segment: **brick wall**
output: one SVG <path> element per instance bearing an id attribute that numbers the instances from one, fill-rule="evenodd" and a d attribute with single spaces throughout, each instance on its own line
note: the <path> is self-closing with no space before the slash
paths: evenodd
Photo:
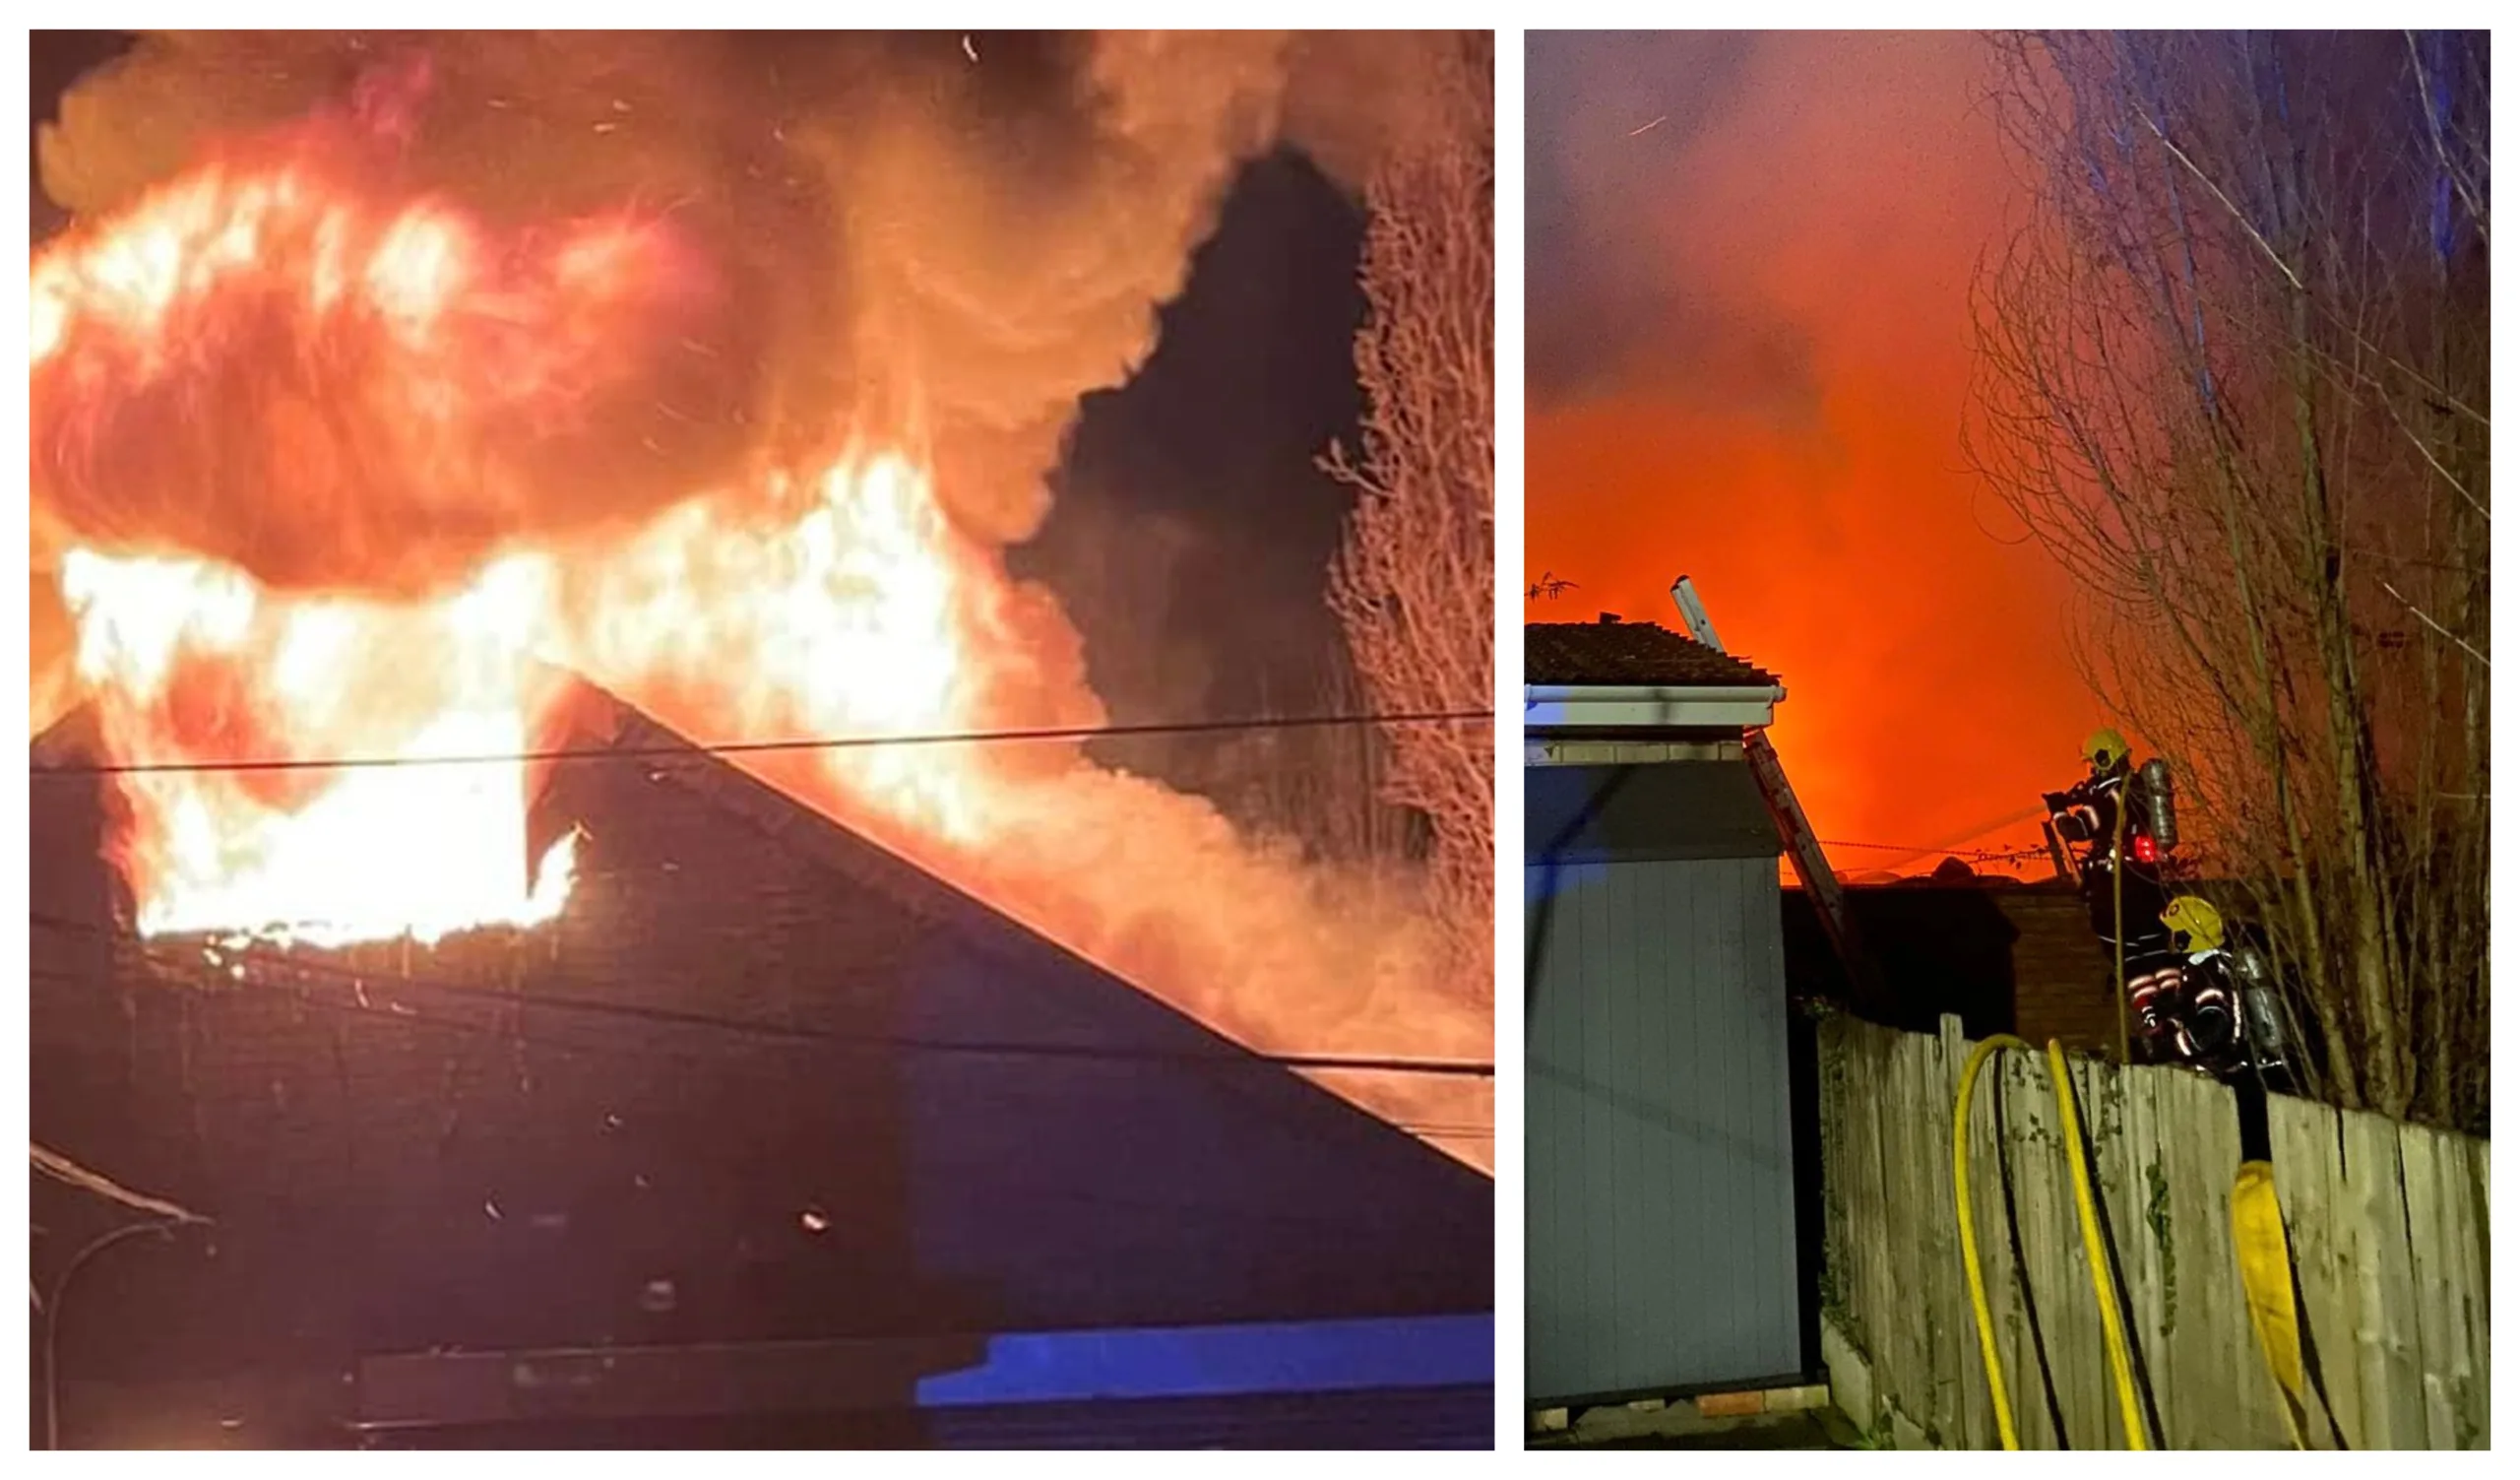
<path id="1" fill-rule="evenodd" d="M 2071 1048 L 2113 1047 L 2117 1033 L 2111 964 L 2077 894 L 2062 886 L 1853 886 L 1846 891 L 1859 929 L 1878 959 L 1896 1003 L 1891 1026 L 1932 1032 L 1942 1013 L 1958 1013 L 1972 1037 L 2010 1031 L 2041 1045 L 2052 1036 Z M 1796 995 L 1844 999 L 1844 979 L 1807 897 L 1797 887 L 1784 890 L 1789 981 Z"/>
<path id="2" fill-rule="evenodd" d="M 2070 1049 L 2114 1051 L 2118 1029 L 2117 997 L 2111 957 L 2091 925 L 2087 908 L 2078 895 L 2062 887 L 1998 891 L 1995 901 L 2014 930 L 2015 1033 L 2040 1046 L 2054 1037 Z"/>

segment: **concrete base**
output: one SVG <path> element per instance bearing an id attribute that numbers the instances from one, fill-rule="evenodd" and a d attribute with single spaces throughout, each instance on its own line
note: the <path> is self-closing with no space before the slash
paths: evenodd
<path id="1" fill-rule="evenodd" d="M 1530 1447 L 1572 1445 L 1783 1448 L 1845 1448 L 1858 1430 L 1838 1412 L 1825 1383 L 1775 1388 L 1707 1393 L 1685 1398 L 1648 1398 L 1573 1411 L 1563 1407 L 1534 1410 L 1530 1426 Z"/>
<path id="2" fill-rule="evenodd" d="M 1869 1362 L 1841 1327 L 1824 1316 L 1821 1322 L 1822 1351 L 1837 1408 L 1855 1428 L 1867 1437 L 1863 1447 L 1914 1450 L 1930 1448 L 1923 1428 L 1876 1390 Z"/>
<path id="3" fill-rule="evenodd" d="M 1837 1407 L 1860 1429 L 1870 1431 L 1876 1419 L 1869 1364 L 1835 1321 L 1824 1316 L 1821 1319 L 1821 1353 Z"/>
<path id="4" fill-rule="evenodd" d="M 1588 1410 L 1564 1430 L 1530 1435 L 1527 1448 L 1836 1449 L 1858 1447 L 1858 1432 L 1835 1408 L 1826 1406 L 1718 1418 L 1701 1413 L 1695 1404 L 1683 1402 L 1643 1413 L 1628 1405 Z"/>

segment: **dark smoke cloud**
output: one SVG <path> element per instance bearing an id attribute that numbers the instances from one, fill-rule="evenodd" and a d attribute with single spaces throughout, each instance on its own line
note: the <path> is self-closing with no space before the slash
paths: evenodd
<path id="1" fill-rule="evenodd" d="M 997 545 L 1028 539 L 1045 514 L 1044 483 L 1084 393 L 1123 383 L 1153 348 L 1159 305 L 1175 295 L 1240 163 L 1286 136 L 1353 183 L 1391 141 L 1427 124 L 1408 69 L 1426 37 L 1187 33 L 975 37 L 976 62 L 958 35 L 602 33 L 157 34 L 75 88 L 38 143 L 44 191 L 81 218 L 108 212 L 201 161 L 252 150 L 314 112 L 346 109 L 368 126 L 346 172 L 380 192 L 435 193 L 514 230 L 624 207 L 663 223 L 709 266 L 707 292 L 675 300 L 672 336 L 631 368 L 634 381 L 564 432 L 519 429 L 500 450 L 520 487 L 486 507 L 435 504 L 365 531 L 342 509 L 296 520 L 269 509 L 195 510 L 198 531 L 250 531 L 245 562 L 270 578 L 356 583 L 359 550 L 398 564 L 384 579 L 405 587 L 461 570 L 500 536 L 633 516 L 690 490 L 830 456 L 854 437 L 913 442 L 933 457 L 942 497 L 967 531 Z M 102 497 L 147 521 L 179 501 L 250 502 L 252 478 L 203 479 L 202 460 L 258 471 L 233 445 L 251 430 L 164 432 L 199 394 L 132 405 L 96 445 L 162 447 L 36 470 L 79 526 Z M 361 114 L 381 78 L 416 64 L 428 80 L 409 113 Z M 329 456 L 352 473 L 393 453 L 337 417 Z M 211 398 L 248 396 L 278 369 L 214 363 Z"/>
<path id="2" fill-rule="evenodd" d="M 1536 404 L 1577 403 L 1602 394 L 1649 394 L 1787 423 L 1807 422 L 1816 409 L 1817 383 L 1809 336 L 1788 316 L 1760 305 L 1715 249 L 1728 239 L 1723 223 L 1700 220 L 1689 203 L 1706 195 L 1706 175 L 1730 164 L 1707 147 L 1747 97 L 1745 78 L 1763 38 L 1748 33 L 1533 33 L 1528 42 L 1527 386 Z"/>

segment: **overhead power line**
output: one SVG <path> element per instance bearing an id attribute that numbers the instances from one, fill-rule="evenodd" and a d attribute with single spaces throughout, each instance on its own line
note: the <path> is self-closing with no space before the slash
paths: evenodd
<path id="1" fill-rule="evenodd" d="M 1418 726 L 1494 720 L 1492 708 L 1438 711 L 1292 717 L 1233 721 L 1203 721 L 904 735 L 871 735 L 640 745 L 565 747 L 510 752 L 409 756 L 283 757 L 48 765 L 32 766 L 34 777 L 84 777 L 152 774 L 280 772 L 614 760 L 652 760 L 804 751 L 1166 737 L 1361 726 Z"/>
<path id="2" fill-rule="evenodd" d="M 297 990 L 288 994 L 292 1001 L 309 1008 L 338 1016 L 361 1018 L 376 1026 L 396 1025 L 415 1030 L 449 1032 L 461 1037 L 494 1038 L 503 1046 L 519 1044 L 571 1057 L 640 1053 L 696 1062 L 697 1054 L 643 1045 L 629 1048 L 562 1039 L 406 1011 L 380 1012 L 353 1002 L 330 1000 Z M 1468 1124 L 1432 1124 L 1385 1119 L 1394 1129 L 1431 1141 L 1492 1141 L 1493 1126 Z M 1248 1220 L 1249 1210 L 1177 1202 L 1146 1208 L 1173 1215 L 1198 1212 Z M 1058 1200 L 1129 1205 L 1122 1200 L 1070 1190 L 1056 1194 Z M 33 978 L 75 985 L 86 979 L 75 973 L 37 966 Z M 1271 1221 L 1298 1224 L 1323 1221 L 1299 1213 L 1283 1211 L 1267 1215 Z"/>
<path id="3" fill-rule="evenodd" d="M 1928 847 L 1845 840 L 1822 840 L 1822 847 L 1890 852 L 1919 857 L 1932 855 L 1973 860 L 1996 861 L 2046 856 L 2045 846 L 2029 846 L 2006 850 L 1976 850 Z"/>
<path id="4" fill-rule="evenodd" d="M 660 1026 L 706 1029 L 758 1038 L 876 1051 L 1158 1062 L 1218 1067 L 1246 1066 L 1256 1062 L 1279 1067 L 1325 1072 L 1380 1072 L 1493 1080 L 1492 1062 L 1313 1054 L 1276 1054 L 1240 1048 L 1231 1053 L 1126 1050 L 1091 1046 L 856 1034 L 644 1004 L 522 993 L 359 969 L 344 964 L 262 947 L 222 951 L 223 963 L 258 964 L 373 987 L 488 1002 L 507 1007 L 543 1009 Z M 32 925 L 55 932 L 121 940 L 136 939 L 123 931 L 33 912 Z M 202 963 L 158 954 L 142 943 L 143 958 L 166 969 L 199 974 Z"/>
<path id="5" fill-rule="evenodd" d="M 314 996 L 304 991 L 279 987 L 271 990 L 287 993 L 291 1001 L 314 1010 L 360 1019 L 377 1026 L 398 1026 L 464 1037 L 495 1039 L 501 1045 L 519 1044 L 567 1056 L 660 1056 L 694 1062 L 701 1057 L 687 1050 L 662 1049 L 652 1045 L 608 1045 L 585 1039 L 559 1038 L 482 1023 L 462 1021 L 410 1010 L 389 1010 Z M 1434 1139 L 1483 1139 L 1493 1136 L 1493 1126 L 1459 1123 L 1435 1124 L 1391 1120 L 1385 1123 L 1409 1133 Z M 32 971 L 32 979 L 76 986 L 89 979 L 83 974 L 58 968 L 38 966 Z M 379 992 L 390 991 L 400 980 L 382 977 Z M 151 956 L 152 960 L 179 969 L 184 964 Z"/>

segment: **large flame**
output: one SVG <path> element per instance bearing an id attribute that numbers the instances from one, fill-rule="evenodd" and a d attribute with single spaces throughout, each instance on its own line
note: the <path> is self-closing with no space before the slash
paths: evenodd
<path id="1" fill-rule="evenodd" d="M 37 252 L 32 353 L 37 500 L 66 532 L 59 580 L 77 631 L 76 662 L 127 803 L 115 848 L 146 933 L 244 932 L 332 943 L 543 922 L 566 906 L 575 838 L 531 856 L 532 775 L 518 756 L 550 740 L 563 672 L 579 672 L 697 740 L 920 738 L 1101 724 L 1075 634 L 1047 591 L 1012 580 L 997 549 L 963 533 L 943 509 L 915 439 L 841 436 L 815 457 L 777 459 L 628 522 L 542 530 L 516 516 L 583 429 L 580 408 L 607 394 L 684 301 L 690 260 L 661 225 L 591 220 L 505 239 L 450 203 L 385 201 L 294 162 L 201 169 Z M 1262 1050 L 1484 1055 L 1484 994 L 1433 981 L 1406 878 L 1347 877 L 1242 835 L 1208 803 L 1092 762 L 1075 741 L 932 742 L 743 752 L 736 763 L 1152 992 Z M 1335 1087 L 1398 1119 L 1483 1120 L 1486 1094 L 1349 1073 Z M 470 557 L 367 578 L 397 522 L 475 531 Z M 270 527 L 237 532 L 183 513 L 188 494 L 216 482 L 215 507 L 250 506 Z M 338 555 L 355 592 L 325 589 L 320 536 L 332 520 L 354 533 Z M 273 544 L 290 549 L 276 572 L 247 569 Z M 1483 1166 L 1483 1141 L 1448 1145 Z"/>
<path id="2" fill-rule="evenodd" d="M 662 220 L 620 211 L 526 225 L 492 225 L 444 198 L 362 175 L 354 161 L 303 145 L 257 162 L 212 161 L 35 254 L 31 284 L 31 368 L 37 484 L 50 515 L 92 538 L 138 537 L 242 562 L 288 586 L 441 591 L 470 577 L 502 531 L 536 522 L 558 485 L 654 477 L 713 434 L 673 416 L 672 396 L 708 401 L 695 387 L 713 372 L 692 338 L 711 301 L 710 274 Z"/>
<path id="3" fill-rule="evenodd" d="M 460 594 L 429 606 L 387 606 L 345 599 L 272 600 L 238 570 L 202 560 L 107 556 L 74 548 L 63 562 L 62 586 L 79 627 L 78 676 L 94 692 L 108 753 L 153 766 L 240 757 L 271 764 L 261 769 L 141 770 L 121 778 L 131 815 L 116 851 L 137 895 L 143 933 L 240 931 L 331 943 L 407 934 L 431 941 L 454 930 L 491 924 L 534 925 L 554 916 L 568 890 L 574 839 L 555 844 L 529 876 L 523 761 L 442 763 L 462 756 L 520 757 L 534 733 L 534 676 L 522 638 L 533 630 L 540 571 L 522 559 L 499 563 Z M 297 766 L 345 757 L 380 762 L 349 769 Z"/>

